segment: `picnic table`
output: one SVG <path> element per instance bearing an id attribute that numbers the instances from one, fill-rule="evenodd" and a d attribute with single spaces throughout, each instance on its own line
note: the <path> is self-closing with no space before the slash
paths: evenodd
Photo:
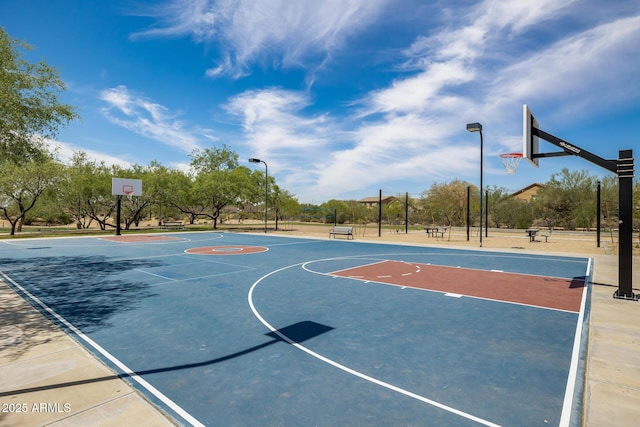
<path id="1" fill-rule="evenodd" d="M 434 237 L 438 238 L 439 237 L 444 238 L 444 233 L 447 231 L 448 227 L 444 226 L 436 226 L 434 227 L 426 227 L 424 228 L 426 233 L 430 237 Z"/>
<path id="2" fill-rule="evenodd" d="M 526 232 L 530 240 L 530 242 L 534 242 L 538 240 L 536 240 L 536 236 L 540 233 L 540 229 L 535 229 L 531 228 L 533 229 L 527 229 Z M 545 241 L 545 243 L 549 241 L 548 240 L 549 235 L 547 234 L 540 234 L 541 237 L 544 237 Z"/>

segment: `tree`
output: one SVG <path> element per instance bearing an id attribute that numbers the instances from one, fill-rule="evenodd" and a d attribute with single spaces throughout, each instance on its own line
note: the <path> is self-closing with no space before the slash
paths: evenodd
<path id="1" fill-rule="evenodd" d="M 493 221 L 494 225 L 497 227 L 518 228 L 523 229 L 531 227 L 534 220 L 534 207 L 527 201 L 518 199 L 512 196 L 505 188 L 493 187 L 489 194 L 489 221 Z"/>
<path id="2" fill-rule="evenodd" d="M 286 190 L 279 189 L 275 200 L 276 206 L 278 210 L 280 218 L 287 218 L 289 219 L 300 216 L 301 212 L 301 207 L 299 202 L 295 196 Z"/>
<path id="3" fill-rule="evenodd" d="M 61 201 L 66 211 L 74 220 L 78 228 L 88 228 L 93 221 L 97 221 L 101 230 L 105 230 L 107 226 L 112 226 L 108 222 L 116 208 L 115 199 L 111 192 L 111 178 L 120 174 L 120 168 L 107 166 L 104 162 L 98 162 L 90 160 L 85 152 L 75 152 L 70 163 L 65 169 L 64 178 L 60 190 Z"/>
<path id="4" fill-rule="evenodd" d="M 431 219 L 434 224 L 440 224 L 450 226 L 463 226 L 466 222 L 467 188 L 471 184 L 456 179 L 450 183 L 439 184 L 435 182 L 425 193 L 423 200 L 425 206 L 425 210 L 430 213 Z M 472 211 L 477 213 L 479 204 L 478 198 L 472 196 Z M 477 187 L 471 186 L 471 195 L 477 195 L 478 191 Z M 471 216 L 476 218 L 477 214 Z"/>
<path id="5" fill-rule="evenodd" d="M 203 216 L 212 219 L 212 228 L 216 230 L 218 219 L 223 208 L 229 205 L 238 204 L 249 197 L 253 191 L 250 178 L 251 172 L 247 167 L 239 167 L 238 162 L 238 155 L 225 145 L 221 148 L 208 148 L 203 151 L 196 150 L 191 154 L 192 159 L 191 166 L 195 174 L 195 178 L 191 191 L 191 199 L 197 203 L 189 207 L 185 206 L 181 207 L 185 212 L 189 211 L 199 216 Z"/>
<path id="6" fill-rule="evenodd" d="M 32 50 L 28 44 L 12 39 L 0 26 L 0 154 L 4 160 L 10 160 L 17 163 L 46 158 L 48 154 L 43 143 L 48 138 L 55 138 L 59 128 L 78 117 L 73 107 L 59 102 L 58 94 L 66 89 L 56 69 L 51 67 L 44 61 L 32 64 L 23 59 L 19 49 Z"/>
<path id="7" fill-rule="evenodd" d="M 537 215 L 543 219 L 543 225 L 551 227 L 558 226 L 574 230 L 576 227 L 589 228 L 594 224 L 596 213 L 596 179 L 585 170 L 579 171 L 571 171 L 564 167 L 560 173 L 553 174 L 551 178 L 540 191 L 541 209 Z"/>
<path id="8" fill-rule="evenodd" d="M 35 206 L 38 199 L 44 192 L 55 184 L 61 175 L 61 165 L 50 158 L 46 158 L 37 162 L 33 161 L 20 165 L 10 161 L 4 162 L 0 170 L 0 210 L 11 225 L 10 235 L 15 235 L 16 229 L 20 227 L 27 213 Z"/>
<path id="9" fill-rule="evenodd" d="M 179 199 L 183 194 L 188 193 L 190 185 L 190 178 L 180 170 L 165 167 L 156 161 L 152 161 L 149 165 L 143 168 L 143 174 L 144 194 L 151 199 L 152 203 L 157 209 L 156 215 L 159 226 L 165 218 L 173 218 L 179 211 L 173 203 Z"/>

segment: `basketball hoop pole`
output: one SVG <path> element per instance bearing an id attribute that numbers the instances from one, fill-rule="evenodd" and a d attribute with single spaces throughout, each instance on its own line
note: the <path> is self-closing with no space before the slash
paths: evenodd
<path id="1" fill-rule="evenodd" d="M 121 234 L 121 203 L 122 195 L 117 195 L 117 203 L 116 224 L 116 236 L 120 236 Z"/>
<path id="2" fill-rule="evenodd" d="M 632 224 L 633 220 L 633 188 L 634 162 L 632 150 L 620 150 L 618 160 L 607 160 L 532 126 L 531 134 L 559 147 L 565 151 L 549 153 L 532 153 L 532 159 L 572 155 L 580 157 L 606 169 L 618 176 L 619 184 L 619 236 L 618 289 L 613 296 L 617 299 L 637 300 L 632 288 L 633 234 Z"/>

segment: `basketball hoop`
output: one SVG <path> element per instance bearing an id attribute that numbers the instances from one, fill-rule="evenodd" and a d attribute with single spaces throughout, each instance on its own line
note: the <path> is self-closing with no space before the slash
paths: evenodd
<path id="1" fill-rule="evenodd" d="M 131 185 L 130 185 L 124 184 L 126 185 L 122 185 L 122 191 L 124 194 L 129 200 L 130 201 L 132 201 L 132 197 L 134 192 L 134 187 Z"/>
<path id="2" fill-rule="evenodd" d="M 515 174 L 518 166 L 523 156 L 523 153 L 509 153 L 505 154 L 500 154 L 501 161 L 505 168 L 507 174 L 510 175 Z"/>

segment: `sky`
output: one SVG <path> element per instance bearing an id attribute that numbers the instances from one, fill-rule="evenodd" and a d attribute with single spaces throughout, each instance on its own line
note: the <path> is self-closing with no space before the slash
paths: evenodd
<path id="1" fill-rule="evenodd" d="M 300 202 L 320 204 L 331 199 L 356 200 L 371 196 L 405 194 L 417 197 L 432 186 L 457 179 L 480 185 L 480 134 L 467 132 L 466 123 L 479 122 L 483 125 L 483 185 L 515 191 L 534 183 L 544 183 L 565 167 L 603 177 L 610 173 L 576 156 L 541 159 L 539 169 L 522 160 L 516 175 L 507 175 L 499 159 L 501 153 L 522 152 L 522 106 L 527 103 L 542 130 L 606 159 L 617 159 L 619 150 L 640 150 L 640 0 L 433 0 L 107 0 L 0 0 L 0 24 L 9 35 L 36 48 L 24 56 L 29 61 L 43 60 L 57 68 L 68 89 L 60 100 L 76 107 L 81 119 L 63 128 L 52 143 L 63 162 L 80 150 L 94 160 L 125 166 L 157 163 L 187 171 L 194 150 L 228 147 L 239 155 L 240 164 L 263 170 L 265 165 L 248 163 L 250 156 L 263 160 L 280 187 L 295 195 Z M 559 151 L 555 146 L 541 141 L 541 152 Z"/>

